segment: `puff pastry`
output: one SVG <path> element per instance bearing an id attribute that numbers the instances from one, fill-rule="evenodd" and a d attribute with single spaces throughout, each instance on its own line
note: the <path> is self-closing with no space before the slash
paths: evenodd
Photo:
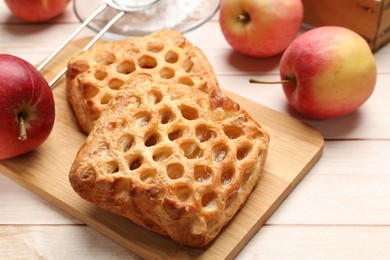
<path id="1" fill-rule="evenodd" d="M 106 105 L 124 83 L 132 76 L 138 73 L 150 75 L 154 80 L 184 84 L 198 89 L 204 92 L 209 93 L 219 88 L 213 69 L 203 52 L 192 44 L 180 33 L 173 30 L 163 30 L 140 38 L 132 38 L 99 44 L 84 52 L 71 58 L 68 64 L 66 77 L 68 98 L 81 127 L 86 133 L 90 132 L 96 119 L 100 116 Z"/>
<path id="2" fill-rule="evenodd" d="M 236 103 L 221 93 L 217 86 L 210 84 L 207 91 L 178 83 L 170 83 L 153 80 L 153 76 L 139 75 L 132 78 L 118 90 L 116 96 L 110 100 L 77 154 L 69 175 L 70 182 L 75 191 L 83 198 L 109 211 L 126 217 L 135 223 L 155 232 L 169 237 L 181 244 L 196 247 L 205 246 L 216 237 L 243 204 L 260 178 L 268 150 L 269 134 Z"/>

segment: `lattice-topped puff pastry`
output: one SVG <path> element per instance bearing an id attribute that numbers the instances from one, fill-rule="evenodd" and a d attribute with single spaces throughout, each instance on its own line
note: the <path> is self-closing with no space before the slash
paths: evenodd
<path id="1" fill-rule="evenodd" d="M 72 166 L 69 177 L 72 187 L 83 198 L 107 210 L 123 216 L 144 227 L 163 235 L 167 235 L 180 244 L 196 247 L 204 246 L 214 239 L 243 204 L 258 181 L 266 158 L 269 140 L 269 135 L 236 103 L 217 90 L 207 94 L 195 88 L 180 84 L 170 84 L 154 81 L 150 77 L 141 75 L 124 85 L 108 104 L 80 149 Z"/>
<path id="2" fill-rule="evenodd" d="M 95 121 L 100 115 L 108 101 L 114 96 L 119 88 L 132 76 L 137 73 L 147 74 L 159 81 L 180 83 L 194 87 L 208 93 L 219 88 L 213 69 L 206 57 L 200 49 L 194 46 L 180 33 L 172 30 L 163 30 L 141 38 L 133 38 L 99 44 L 69 60 L 67 74 L 67 91 L 68 97 L 80 125 L 85 132 L 89 133 Z"/>

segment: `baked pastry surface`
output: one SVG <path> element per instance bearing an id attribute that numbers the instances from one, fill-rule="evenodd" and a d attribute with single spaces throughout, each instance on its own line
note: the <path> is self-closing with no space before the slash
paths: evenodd
<path id="1" fill-rule="evenodd" d="M 107 103 L 116 93 L 119 88 L 132 76 L 137 73 L 148 74 L 155 80 L 178 83 L 194 87 L 204 92 L 209 93 L 219 88 L 213 69 L 206 57 L 201 50 L 191 44 L 181 33 L 171 30 L 163 30 L 141 38 L 132 38 L 99 44 L 71 58 L 69 62 L 66 75 L 67 93 L 68 98 L 82 129 L 88 134 L 91 130 L 95 121 L 100 115 Z"/>
<path id="2" fill-rule="evenodd" d="M 236 103 L 224 95 L 216 87 L 209 94 L 187 85 L 157 81 L 147 75 L 138 75 L 124 84 L 117 94 L 107 105 L 80 149 L 71 168 L 69 176 L 70 182 L 75 191 L 83 198 L 109 211 L 126 217 L 137 224 L 162 235 L 166 235 L 181 244 L 196 247 L 205 246 L 216 237 L 243 204 L 260 178 L 267 154 L 269 139 L 267 132 L 260 126 Z"/>

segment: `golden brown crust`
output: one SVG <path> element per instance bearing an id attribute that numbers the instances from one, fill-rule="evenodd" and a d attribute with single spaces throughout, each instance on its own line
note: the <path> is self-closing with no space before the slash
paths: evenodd
<path id="1" fill-rule="evenodd" d="M 219 88 L 214 72 L 206 57 L 201 50 L 194 46 L 181 34 L 172 30 L 164 30 L 141 38 L 133 38 L 99 44 L 71 59 L 68 64 L 67 77 L 67 95 L 81 127 L 86 133 L 90 132 L 95 121 L 100 115 L 108 101 L 114 96 L 119 88 L 131 77 L 138 73 L 147 74 L 159 81 L 180 83 L 192 86 L 207 93 Z"/>
<path id="2" fill-rule="evenodd" d="M 107 210 L 124 216 L 142 226 L 163 235 L 167 235 L 180 244 L 196 247 L 204 246 L 214 239 L 242 205 L 258 181 L 266 158 L 269 140 L 268 134 L 242 109 L 218 90 L 207 93 L 185 85 L 153 81 L 150 77 L 141 75 L 136 77 L 123 86 L 109 103 L 79 151 L 71 169 L 69 177 L 72 187 L 83 198 L 98 205 Z"/>

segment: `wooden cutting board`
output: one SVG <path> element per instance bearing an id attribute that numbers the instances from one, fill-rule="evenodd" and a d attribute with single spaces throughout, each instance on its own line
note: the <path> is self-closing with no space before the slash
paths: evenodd
<path id="1" fill-rule="evenodd" d="M 179 245 L 168 238 L 155 234 L 140 227 L 123 218 L 104 211 L 79 198 L 68 183 L 68 171 L 79 148 L 85 137 L 80 130 L 66 98 L 64 77 L 53 88 L 56 105 L 56 121 L 52 132 L 47 141 L 34 151 L 21 157 L 0 161 L 0 171 L 22 185 L 36 193 L 54 205 L 142 257 L 159 259 L 174 258 L 230 259 L 236 256 L 239 252 L 254 235 L 320 158 L 324 142 L 322 135 L 317 130 L 298 120 L 231 93 L 226 94 L 239 103 L 269 132 L 271 139 L 267 161 L 260 181 L 245 204 L 214 242 L 207 247 L 200 249 L 195 249 Z M 65 66 L 69 56 L 77 52 L 85 45 L 86 39 L 82 38 L 73 42 L 44 69 L 43 73 L 49 80 Z"/>

